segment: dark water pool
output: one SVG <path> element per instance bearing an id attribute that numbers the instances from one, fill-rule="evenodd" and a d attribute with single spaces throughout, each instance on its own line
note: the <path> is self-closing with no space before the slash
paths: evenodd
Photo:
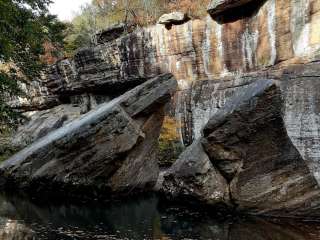
<path id="1" fill-rule="evenodd" d="M 110 204 L 60 204 L 38 203 L 24 199 L 0 195 L 0 240 L 41 239 L 63 240 L 80 239 L 202 239 L 225 240 L 315 240 L 320 239 L 320 223 L 309 223 L 282 221 L 273 222 L 257 218 L 242 218 L 223 220 L 218 220 L 204 212 L 171 206 L 161 203 L 155 196 Z"/>

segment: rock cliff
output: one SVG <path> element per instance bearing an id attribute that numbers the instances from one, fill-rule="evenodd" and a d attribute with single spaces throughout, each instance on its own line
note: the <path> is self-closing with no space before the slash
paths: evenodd
<path id="1" fill-rule="evenodd" d="M 41 110 L 19 132 L 20 145 L 27 141 L 32 142 L 59 127 L 66 130 L 73 118 L 91 110 L 96 112 L 103 108 L 97 107 L 101 103 L 112 100 L 138 85 L 148 86 L 148 79 L 170 71 L 178 81 L 178 89 L 172 99 L 169 111 L 176 121 L 175 126 L 182 143 L 186 146 L 191 145 L 164 176 L 163 188 L 173 196 L 187 195 L 210 204 L 221 202 L 255 214 L 287 215 L 299 217 L 311 216 L 318 217 L 318 191 L 320 180 L 319 126 L 320 31 L 320 2 L 316 0 L 283 0 L 219 1 L 213 0 L 208 10 L 211 15 L 201 19 L 170 22 L 170 26 L 159 24 L 124 34 L 121 26 L 112 30 L 117 32 L 115 38 L 101 33 L 97 46 L 78 50 L 73 59 L 64 59 L 51 66 L 44 74 L 42 79 L 24 86 L 30 97 L 23 99 L 11 99 L 12 106 L 23 111 Z M 105 111 L 106 117 L 118 109 L 119 119 L 129 123 L 132 145 L 123 147 L 127 158 L 123 162 L 134 159 L 144 164 L 145 156 L 130 152 L 134 144 L 136 151 L 149 148 L 148 142 L 155 141 L 161 118 L 154 109 L 153 115 L 147 111 L 148 118 L 139 120 L 130 114 L 126 115 L 122 108 Z M 15 162 L 24 169 L 29 167 L 29 158 L 34 157 L 33 150 L 38 148 L 33 145 L 32 150 L 18 154 L 1 167 L 15 177 Z M 130 164 L 125 164 L 114 173 L 120 186 L 107 185 L 112 189 L 128 184 L 127 180 L 132 177 L 132 186 L 137 184 L 136 174 L 129 169 Z M 114 119 L 110 118 L 101 129 L 113 129 Z M 66 105 L 74 110 L 57 115 L 56 111 Z M 42 167 L 44 155 L 38 155 L 39 148 L 36 152 Z M 52 144 L 52 152 L 59 151 L 59 145 Z M 77 145 L 66 142 L 68 151 Z M 47 165 L 38 171 L 46 176 Z M 145 140 L 139 146 L 142 132 L 145 132 Z M 60 159 L 78 158 L 71 154 Z M 145 167 L 156 168 L 152 161 Z M 49 116 L 39 123 L 40 116 Z M 154 135 L 148 135 L 148 129 L 157 128 L 151 131 Z M 26 177 L 27 186 L 33 181 Z M 219 121 L 219 117 L 224 118 L 222 126 Z M 200 159 L 196 158 L 193 153 L 199 153 Z M 23 169 L 18 175 L 25 177 Z M 39 176 L 33 172 L 27 176 Z M 90 154 L 84 158 L 93 159 Z M 30 132 L 34 133 L 26 140 Z M 65 172 L 61 176 L 70 176 Z M 156 174 L 152 174 L 152 183 Z M 55 164 L 55 157 L 50 163 Z M 112 182 L 108 177 L 108 184 Z"/>
<path id="2" fill-rule="evenodd" d="M 191 20 L 183 24 L 173 25 L 169 28 L 160 24 L 137 30 L 131 33 L 112 40 L 109 38 L 95 47 L 79 50 L 73 59 L 65 59 L 52 66 L 43 80 L 46 91 L 45 99 L 42 99 L 42 105 L 46 99 L 48 103 L 58 95 L 60 100 L 66 100 L 60 96 L 66 96 L 80 94 L 86 92 L 101 92 L 113 95 L 115 88 L 124 91 L 160 73 L 171 72 L 178 81 L 180 90 L 176 95 L 176 110 L 177 126 L 181 126 L 180 134 L 187 145 L 200 135 L 200 130 L 209 119 L 215 111 L 212 102 L 217 98 L 213 96 L 224 76 L 235 77 L 247 72 L 260 71 L 271 67 L 278 68 L 298 63 L 305 63 L 319 59 L 320 37 L 319 29 L 320 19 L 320 5 L 318 0 L 274 0 L 262 1 L 252 1 L 250 6 L 239 6 L 230 12 L 225 9 L 217 18 L 209 15 L 203 19 Z M 203 92 L 203 85 L 207 85 L 209 79 L 211 88 L 208 92 Z M 240 3 L 249 1 L 214 1 L 222 4 L 236 2 Z M 40 99 L 34 97 L 32 102 L 37 106 Z M 199 102 L 194 96 L 202 98 Z M 219 104 L 225 101 L 223 96 Z"/>

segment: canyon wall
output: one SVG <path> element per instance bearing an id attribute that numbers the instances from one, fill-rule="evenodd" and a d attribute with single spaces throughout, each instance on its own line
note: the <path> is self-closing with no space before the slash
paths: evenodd
<path id="1" fill-rule="evenodd" d="M 278 68 L 289 65 L 306 63 L 320 59 L 320 2 L 316 0 L 273 0 L 263 1 L 257 0 L 247 5 L 232 9 L 213 17 L 209 15 L 202 19 L 195 19 L 179 25 L 164 26 L 159 24 L 145 28 L 138 29 L 131 33 L 87 49 L 80 49 L 73 59 L 64 59 L 51 67 L 42 81 L 47 89 L 45 98 L 51 105 L 53 97 L 63 102 L 72 96 L 90 92 L 112 96 L 115 92 L 124 91 L 149 78 L 165 72 L 171 72 L 178 81 L 179 90 L 172 101 L 178 128 L 182 141 L 187 145 L 191 144 L 194 139 L 200 136 L 200 130 L 210 118 L 243 83 L 243 74 L 255 72 L 262 76 L 265 69 Z M 39 105 L 35 97 L 31 104 Z"/>

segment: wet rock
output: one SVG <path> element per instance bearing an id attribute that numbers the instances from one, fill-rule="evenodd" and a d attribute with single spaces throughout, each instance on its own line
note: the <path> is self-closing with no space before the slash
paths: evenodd
<path id="1" fill-rule="evenodd" d="M 139 190 L 146 190 L 154 185 L 158 176 L 157 160 L 154 156 L 158 145 L 154 142 L 158 139 L 163 117 L 161 107 L 169 100 L 176 87 L 176 82 L 171 74 L 164 74 L 143 84 L 107 103 L 102 104 L 97 108 L 42 138 L 4 162 L 0 167 L 3 186 L 7 187 L 12 185 L 34 192 L 44 191 L 57 194 L 61 193 L 79 197 L 83 195 L 101 197 L 101 194 L 109 197 L 114 194 L 128 194 Z"/>
<path id="2" fill-rule="evenodd" d="M 183 23 L 189 19 L 187 15 L 187 14 L 180 12 L 170 12 L 172 13 L 165 14 L 160 17 L 158 21 L 158 24 L 170 25 L 175 24 L 179 24 Z"/>
<path id="3" fill-rule="evenodd" d="M 234 8 L 239 7 L 254 1 L 258 2 L 260 0 L 212 0 L 207 8 L 209 13 L 214 16 L 223 12 Z"/>
<path id="4" fill-rule="evenodd" d="M 201 141 L 196 141 L 184 151 L 168 171 L 164 173 L 161 190 L 163 192 L 171 199 L 197 200 L 207 204 L 213 205 L 222 204 L 229 205 L 229 190 L 227 182 L 221 175 L 218 170 L 215 169 L 206 153 L 204 151 L 200 142 Z"/>

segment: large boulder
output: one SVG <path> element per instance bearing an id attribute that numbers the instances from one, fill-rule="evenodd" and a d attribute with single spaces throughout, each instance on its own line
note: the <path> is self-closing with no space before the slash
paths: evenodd
<path id="1" fill-rule="evenodd" d="M 203 137 L 202 141 L 205 149 L 208 153 L 213 164 L 230 183 L 230 193 L 233 200 L 239 210 L 255 214 L 261 214 L 277 216 L 316 217 L 320 216 L 318 209 L 320 205 L 320 190 L 317 180 L 316 172 L 311 168 L 307 158 L 301 154 L 292 140 L 286 119 L 287 114 L 289 114 L 286 103 L 293 96 L 287 92 L 283 92 L 279 83 L 277 84 L 270 80 L 262 80 L 251 84 L 247 89 L 239 93 L 220 111 L 210 120 L 203 130 Z"/>
<path id="2" fill-rule="evenodd" d="M 284 120 L 284 100 L 279 86 L 271 81 L 258 81 L 240 93 L 232 100 L 217 114 L 212 118 L 203 130 L 204 134 L 205 149 L 210 155 L 213 163 L 223 175 L 229 177 L 232 199 L 237 205 L 239 210 L 248 211 L 255 214 L 306 216 L 320 216 L 319 212 L 315 211 L 320 205 L 320 190 L 314 175 L 310 171 L 306 162 L 292 142 L 286 130 L 287 126 Z M 225 166 L 235 165 L 232 176 Z"/>
<path id="3" fill-rule="evenodd" d="M 201 172 L 207 169 L 203 162 L 203 156 L 209 159 L 212 167 L 223 178 L 230 191 L 230 202 L 238 211 L 261 215 L 310 218 L 320 218 L 320 180 L 319 176 L 320 168 L 319 147 L 320 143 L 319 130 L 320 115 L 318 106 L 320 101 L 319 63 L 307 64 L 309 65 L 294 66 L 278 71 L 271 71 L 262 73 L 254 81 L 254 75 L 237 78 L 237 84 L 242 84 L 212 116 L 203 129 L 199 140 L 206 155 L 199 154 L 194 144 L 180 157 L 168 174 L 169 178 L 164 175 L 163 185 L 169 194 L 180 193 L 196 198 L 201 202 L 207 197 L 205 190 L 196 194 L 188 189 L 204 189 L 211 185 L 218 189 L 215 179 L 210 182 L 198 182 L 189 177 L 189 181 L 181 180 L 181 172 L 175 169 L 189 169 L 181 166 L 187 166 L 198 172 L 198 177 L 202 176 Z M 198 164 L 191 164 L 186 160 L 181 159 L 194 159 Z M 215 93 L 218 94 L 226 90 L 222 88 Z M 196 188 L 194 187 L 194 183 L 199 183 Z"/>
<path id="4" fill-rule="evenodd" d="M 104 104 L 75 120 L 42 138 L 1 164 L 1 181 L 4 187 L 13 187 L 21 188 L 34 192 L 44 191 L 57 194 L 61 193 L 73 196 L 98 196 L 110 197 L 111 195 L 126 194 L 140 190 L 144 190 L 154 185 L 158 176 L 157 158 L 155 156 L 157 149 L 157 141 L 162 123 L 163 115 L 161 106 L 170 99 L 171 93 L 176 89 L 176 82 L 171 74 L 164 74 L 141 85 L 113 100 Z"/>
<path id="5" fill-rule="evenodd" d="M 169 25 L 176 24 L 180 24 L 185 22 L 190 19 L 186 16 L 188 15 L 182 12 L 170 12 L 172 13 L 164 14 L 159 18 L 158 23 L 159 24 Z"/>
<path id="6" fill-rule="evenodd" d="M 227 182 L 216 168 L 212 164 L 208 156 L 204 151 L 200 141 L 195 141 L 192 145 L 187 148 L 180 156 L 178 160 L 174 163 L 170 169 L 164 173 L 162 186 L 160 190 L 166 194 L 171 199 L 181 199 L 185 198 L 189 200 L 200 200 L 202 203 L 214 205 L 220 204 L 225 205 L 229 205 L 229 188 Z"/>

